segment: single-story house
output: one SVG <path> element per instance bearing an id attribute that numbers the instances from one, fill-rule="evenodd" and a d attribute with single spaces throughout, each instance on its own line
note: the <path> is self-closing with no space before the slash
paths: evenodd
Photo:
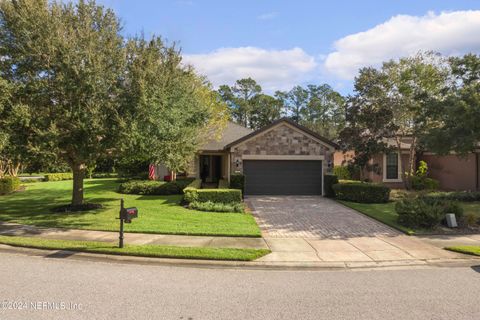
<path id="1" fill-rule="evenodd" d="M 221 179 L 230 180 L 230 175 L 242 172 L 245 176 L 245 195 L 324 195 L 323 175 L 333 169 L 333 154 L 338 146 L 331 141 L 287 118 L 283 118 L 258 130 L 253 131 L 230 121 L 223 132 L 221 139 L 209 141 L 198 151 L 186 175 L 192 177 L 200 178 L 206 183 L 214 183 Z M 157 165 L 158 177 L 167 172 L 166 168 Z"/>
<path id="2" fill-rule="evenodd" d="M 417 155 L 417 161 L 424 160 L 428 166 L 428 176 L 439 181 L 441 190 L 459 190 L 480 191 L 480 157 L 478 152 L 470 153 L 466 156 L 462 157 L 453 153 L 446 155 L 439 155 L 429 152 L 424 152 Z M 369 164 L 370 169 L 363 172 L 365 178 L 373 182 L 381 182 L 393 188 L 403 188 L 402 172 L 407 172 L 410 144 L 409 138 L 404 138 L 401 142 L 401 150 L 400 155 L 396 152 L 383 153 L 376 155 L 370 159 Z M 344 152 L 340 151 L 336 151 L 334 155 L 334 166 L 344 165 L 353 158 L 355 152 L 351 151 Z M 394 146 L 394 141 L 388 141 L 387 144 Z"/>

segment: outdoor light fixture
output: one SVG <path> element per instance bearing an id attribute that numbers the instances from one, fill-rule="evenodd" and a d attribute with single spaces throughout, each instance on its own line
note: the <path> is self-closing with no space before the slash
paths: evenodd
<path id="1" fill-rule="evenodd" d="M 241 163 L 240 159 L 236 159 L 235 163 L 237 168 L 240 166 L 240 161 Z"/>

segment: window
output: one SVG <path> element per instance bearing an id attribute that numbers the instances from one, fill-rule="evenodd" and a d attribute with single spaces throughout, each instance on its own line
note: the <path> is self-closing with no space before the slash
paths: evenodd
<path id="1" fill-rule="evenodd" d="M 390 180 L 399 179 L 398 171 L 398 154 L 396 153 L 390 153 L 386 154 L 386 166 L 385 171 L 386 169 L 386 174 L 385 179 Z"/>

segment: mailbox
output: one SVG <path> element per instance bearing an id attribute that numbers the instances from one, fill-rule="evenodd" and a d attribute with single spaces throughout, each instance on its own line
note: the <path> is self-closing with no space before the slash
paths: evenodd
<path id="1" fill-rule="evenodd" d="M 124 220 L 126 221 L 124 222 L 130 223 L 131 221 L 131 219 L 139 217 L 138 216 L 138 209 L 135 207 L 131 207 L 129 208 L 123 208 L 121 211 L 121 213 L 120 218 Z"/>
<path id="2" fill-rule="evenodd" d="M 120 198 L 120 210 L 119 217 L 120 221 L 119 242 L 119 248 L 123 248 L 124 232 L 124 223 L 131 223 L 133 218 L 137 218 L 138 216 L 138 209 L 135 207 L 125 208 L 124 205 L 124 200 Z"/>

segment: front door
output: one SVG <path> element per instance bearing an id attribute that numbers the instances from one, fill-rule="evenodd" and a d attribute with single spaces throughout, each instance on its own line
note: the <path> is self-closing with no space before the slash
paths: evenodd
<path id="1" fill-rule="evenodd" d="M 221 177 L 222 167 L 221 155 L 200 155 L 200 175 L 202 182 L 207 183 L 217 183 Z"/>

